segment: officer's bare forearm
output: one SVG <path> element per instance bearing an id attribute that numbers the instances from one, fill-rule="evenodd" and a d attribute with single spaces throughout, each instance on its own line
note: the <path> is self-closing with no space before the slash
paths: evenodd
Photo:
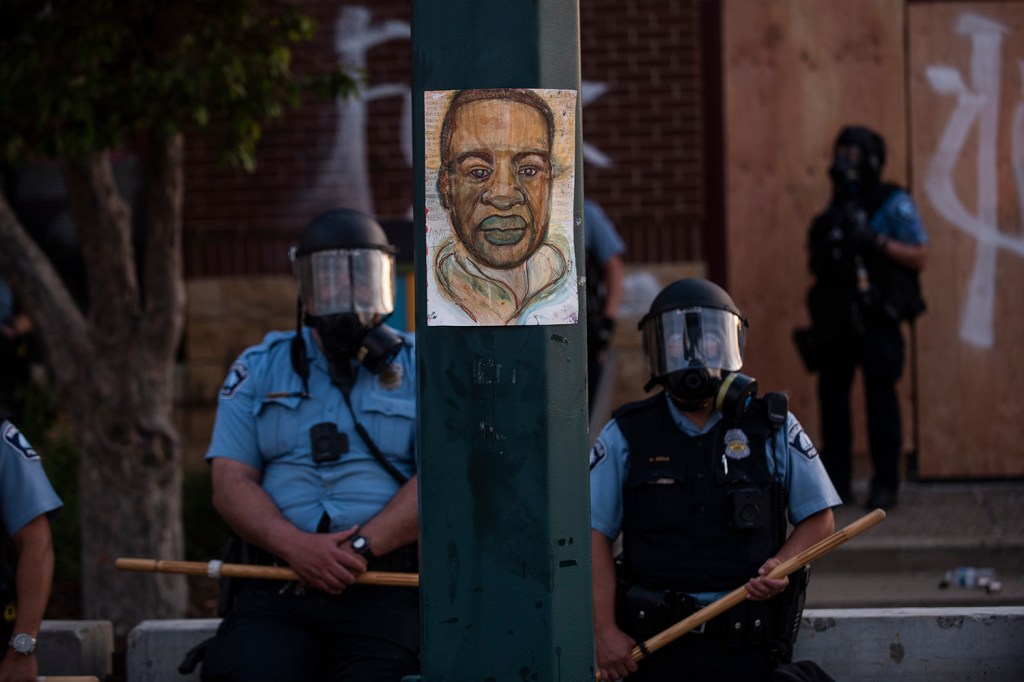
<path id="1" fill-rule="evenodd" d="M 19 555 L 16 572 L 16 585 L 17 613 L 13 633 L 27 633 L 37 638 L 50 594 L 54 567 L 54 551 L 50 526 L 46 515 L 41 515 L 22 527 L 13 537 L 15 545 L 18 549 Z"/>
<path id="2" fill-rule="evenodd" d="M 617 255 L 606 261 L 603 270 L 603 278 L 605 282 L 607 295 L 604 313 L 607 317 L 613 320 L 617 319 L 624 288 L 624 264 L 621 256 Z"/>
<path id="3" fill-rule="evenodd" d="M 888 239 L 879 247 L 883 254 L 901 266 L 917 271 L 922 271 L 927 262 L 928 250 L 926 245 L 903 242 L 892 239 Z"/>
<path id="4" fill-rule="evenodd" d="M 594 625 L 596 630 L 615 625 L 615 586 L 616 582 L 614 564 L 612 554 L 612 541 L 598 531 L 592 529 L 591 533 L 592 547 L 592 556 Z"/>
<path id="5" fill-rule="evenodd" d="M 775 556 L 784 562 L 820 541 L 832 535 L 835 530 L 834 515 L 832 509 L 828 508 L 808 517 L 795 526 L 793 531 Z"/>
<path id="6" fill-rule="evenodd" d="M 418 477 L 414 476 L 403 485 L 387 505 L 376 515 L 362 526 L 360 533 L 366 536 L 375 555 L 382 555 L 409 544 L 417 541 L 419 532 L 418 517 Z"/>
<path id="7" fill-rule="evenodd" d="M 228 524 L 240 537 L 250 543 L 279 556 L 283 556 L 301 531 L 285 518 L 261 485 L 261 472 L 246 465 L 232 460 L 217 458 L 210 464 L 213 484 L 213 505 Z"/>

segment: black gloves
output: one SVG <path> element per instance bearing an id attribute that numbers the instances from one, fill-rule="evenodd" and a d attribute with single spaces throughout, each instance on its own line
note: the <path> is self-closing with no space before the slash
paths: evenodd
<path id="1" fill-rule="evenodd" d="M 853 225 L 850 232 L 851 239 L 854 243 L 862 252 L 871 251 L 875 251 L 882 252 L 888 239 L 885 235 L 872 231 L 866 224 L 861 223 Z"/>

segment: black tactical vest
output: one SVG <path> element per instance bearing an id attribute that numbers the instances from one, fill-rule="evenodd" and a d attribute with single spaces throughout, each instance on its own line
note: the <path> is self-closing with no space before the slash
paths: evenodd
<path id="1" fill-rule="evenodd" d="M 755 399 L 745 415 L 737 420 L 723 419 L 709 432 L 696 437 L 686 435 L 675 425 L 664 395 L 658 394 L 646 400 L 626 405 L 613 413 L 630 449 L 629 472 L 623 488 L 623 557 L 626 576 L 631 582 L 654 588 L 694 592 L 732 590 L 757 574 L 757 569 L 781 547 L 786 534 L 783 493 L 767 467 L 772 430 L 762 399 Z"/>

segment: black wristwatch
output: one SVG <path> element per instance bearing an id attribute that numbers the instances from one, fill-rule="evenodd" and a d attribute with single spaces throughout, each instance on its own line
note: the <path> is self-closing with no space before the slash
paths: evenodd
<path id="1" fill-rule="evenodd" d="M 353 537 L 350 543 L 353 550 L 368 560 L 375 558 L 370 546 L 369 539 L 362 535 L 358 535 Z"/>

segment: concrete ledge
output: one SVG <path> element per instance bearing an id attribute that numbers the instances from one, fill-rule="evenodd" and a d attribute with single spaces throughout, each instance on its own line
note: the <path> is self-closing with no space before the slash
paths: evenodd
<path id="1" fill-rule="evenodd" d="M 805 610 L 793 660 L 813 660 L 836 679 L 866 682 L 906 679 L 928 680 L 939 679 L 1019 682 L 1024 676 L 1024 607 L 1009 607 Z M 215 633 L 220 619 L 146 620 L 128 633 L 127 682 L 177 682 L 199 679 L 198 671 L 188 676 L 179 675 L 177 669 L 189 649 Z"/>
<path id="2" fill-rule="evenodd" d="M 126 672 L 128 682 L 180 682 L 186 680 L 199 680 L 200 667 L 189 675 L 178 674 L 178 668 L 188 651 L 204 640 L 214 635 L 221 619 L 208 619 L 155 620 L 143 621 L 129 632 L 127 643 Z"/>
<path id="3" fill-rule="evenodd" d="M 40 676 L 94 676 L 102 681 L 112 672 L 112 655 L 114 648 L 113 624 L 108 621 L 44 620 L 41 625 L 37 654 Z"/>
<path id="4" fill-rule="evenodd" d="M 812 659 L 836 679 L 864 682 L 900 679 L 936 680 L 976 680 L 1018 682 L 1024 678 L 1024 607 L 994 607 L 805 610 L 794 653 L 794 660 Z"/>

